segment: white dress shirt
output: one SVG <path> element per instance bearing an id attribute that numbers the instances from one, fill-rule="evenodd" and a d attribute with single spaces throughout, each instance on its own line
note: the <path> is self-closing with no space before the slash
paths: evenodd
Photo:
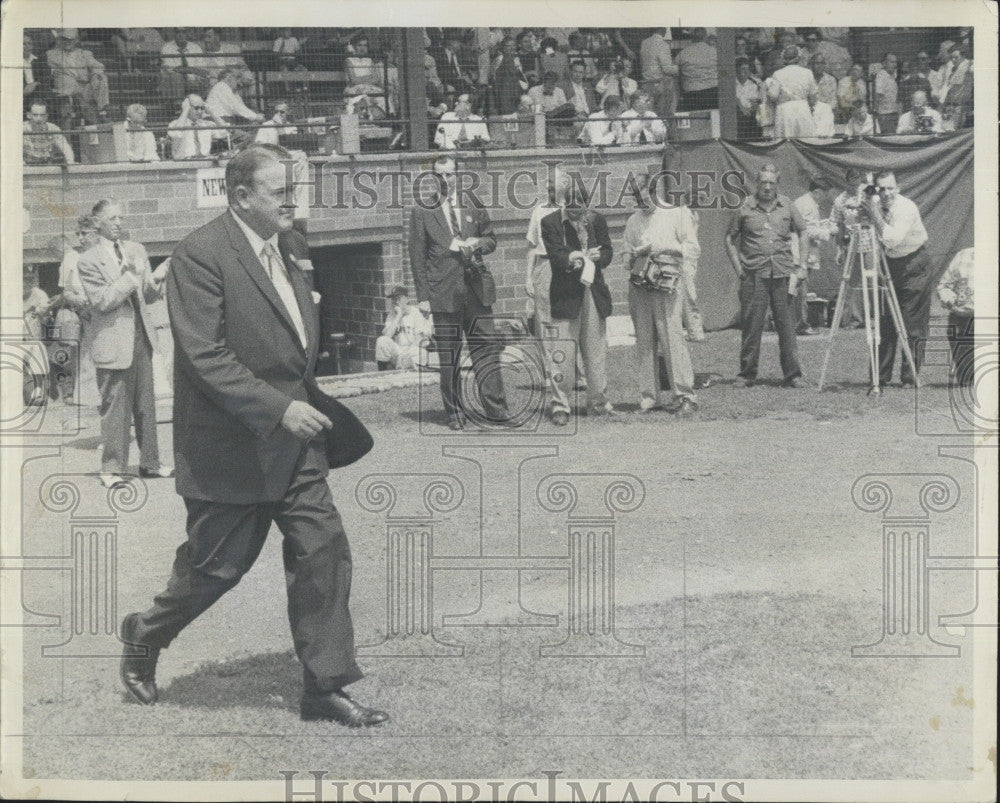
<path id="1" fill-rule="evenodd" d="M 481 116 L 470 114 L 465 120 L 461 120 L 455 112 L 445 112 L 441 117 L 435 133 L 434 143 L 440 148 L 450 150 L 456 148 L 457 143 L 461 141 L 470 141 L 477 138 L 485 142 L 491 141 L 488 127 Z"/>
<path id="2" fill-rule="evenodd" d="M 219 118 L 232 117 L 239 117 L 251 121 L 259 119 L 259 114 L 247 107 L 243 101 L 223 79 L 213 86 L 206 99 L 206 106 Z"/>
<path id="3" fill-rule="evenodd" d="M 628 109 L 620 115 L 624 128 L 621 144 L 630 144 L 659 143 L 666 139 L 666 128 L 664 123 L 652 110 L 646 110 L 641 117 L 635 109 Z M 648 128 L 644 125 L 644 120 L 650 120 Z M 642 137 L 645 130 L 645 139 Z"/>
<path id="4" fill-rule="evenodd" d="M 918 208 L 914 202 L 902 195 L 898 195 L 886 215 L 886 224 L 881 233 L 882 241 L 885 247 L 886 255 L 890 258 L 901 258 L 913 253 L 927 242 L 928 236 Z"/>
<path id="5" fill-rule="evenodd" d="M 896 132 L 898 134 L 923 133 L 938 133 L 943 131 L 942 120 L 940 113 L 929 107 L 925 107 L 921 116 L 929 117 L 931 122 L 929 131 L 923 132 L 920 131 L 917 124 L 917 118 L 911 110 L 901 116 L 898 122 Z"/>
<path id="6" fill-rule="evenodd" d="M 192 122 L 186 115 L 171 122 L 168 126 L 168 135 L 172 143 L 171 157 L 174 161 L 195 158 L 209 159 L 213 140 L 213 135 L 221 130 L 213 127 L 211 123 L 201 120 Z"/>
<path id="7" fill-rule="evenodd" d="M 230 210 L 230 213 L 247 238 L 251 248 L 260 261 L 271 280 L 283 304 L 290 316 L 304 350 L 308 348 L 306 336 L 301 312 L 285 266 L 278 249 L 278 237 L 277 232 L 265 241 L 237 215 Z"/>
<path id="8" fill-rule="evenodd" d="M 134 130 L 126 123 L 127 154 L 130 162 L 156 162 L 160 160 L 153 132 L 145 128 Z"/>
<path id="9" fill-rule="evenodd" d="M 572 89 L 573 95 L 566 100 L 574 104 L 576 116 L 587 116 L 590 112 L 585 86 L 582 84 L 577 84 L 570 82 L 568 87 Z"/>
<path id="10" fill-rule="evenodd" d="M 619 141 L 622 134 L 622 124 L 617 117 L 608 118 L 602 109 L 591 114 L 584 125 L 579 138 L 583 143 L 595 146 L 600 145 L 612 145 Z"/>

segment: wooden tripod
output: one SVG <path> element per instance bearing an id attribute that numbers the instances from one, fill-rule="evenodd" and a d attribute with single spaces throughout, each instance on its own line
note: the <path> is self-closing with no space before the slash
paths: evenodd
<path id="1" fill-rule="evenodd" d="M 840 327 L 849 282 L 856 259 L 860 268 L 864 323 L 871 381 L 869 393 L 880 394 L 879 361 L 881 310 L 879 295 L 880 286 L 884 293 L 886 304 L 904 357 L 908 362 L 913 372 L 915 387 L 920 385 L 913 356 L 910 350 L 905 326 L 883 248 L 876 238 L 873 227 L 869 224 L 856 223 L 849 226 L 850 240 L 843 264 L 842 278 L 830 331 L 828 343 L 819 379 L 818 390 L 823 389 L 834 338 Z"/>

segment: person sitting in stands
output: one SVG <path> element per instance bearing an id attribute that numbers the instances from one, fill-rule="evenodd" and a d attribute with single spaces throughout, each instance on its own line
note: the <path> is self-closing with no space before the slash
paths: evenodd
<path id="1" fill-rule="evenodd" d="M 560 85 L 568 102 L 574 106 L 575 117 L 586 118 L 592 111 L 597 109 L 597 101 L 596 94 L 591 81 L 586 76 L 586 67 L 584 61 L 576 60 L 571 63 L 569 78 Z"/>
<path id="2" fill-rule="evenodd" d="M 273 145 L 280 145 L 279 137 L 293 135 L 299 132 L 295 126 L 288 125 L 289 108 L 287 102 L 279 100 L 274 103 L 273 110 L 273 116 L 262 124 L 255 135 L 255 142 Z"/>
<path id="3" fill-rule="evenodd" d="M 941 114 L 927 105 L 928 101 L 927 94 L 923 91 L 918 90 L 912 94 L 911 103 L 911 109 L 900 117 L 896 130 L 896 134 L 926 134 L 939 133 L 943 131 Z"/>
<path id="4" fill-rule="evenodd" d="M 279 63 L 279 68 L 283 71 L 291 70 L 298 67 L 298 56 L 301 50 L 301 44 L 297 37 L 293 36 L 291 28 L 283 28 L 280 36 L 275 39 L 272 48 L 272 52 L 278 55 Z"/>
<path id="5" fill-rule="evenodd" d="M 850 118 L 854 112 L 856 102 L 866 103 L 867 97 L 867 90 L 864 77 L 865 73 L 865 68 L 863 64 L 855 63 L 849 69 L 848 75 L 841 78 L 838 84 L 837 99 L 840 117 L 842 121 Z"/>
<path id="6" fill-rule="evenodd" d="M 244 121 L 255 123 L 263 122 L 264 116 L 258 112 L 251 109 L 246 105 L 238 93 L 241 83 L 241 76 L 238 70 L 227 68 L 220 73 L 218 82 L 213 87 L 206 100 L 207 107 L 215 117 L 234 124 Z"/>
<path id="7" fill-rule="evenodd" d="M 392 368 L 409 370 L 428 365 L 428 345 L 433 332 L 433 324 L 429 317 L 429 313 L 425 313 L 410 301 L 408 291 L 403 286 L 396 286 L 387 296 L 389 303 L 389 313 L 381 335 L 376 342 L 376 361 L 380 371 L 388 370 Z"/>
<path id="8" fill-rule="evenodd" d="M 578 138 L 581 144 L 593 146 L 602 146 L 618 144 L 623 134 L 623 125 L 619 118 L 625 107 L 620 97 L 612 95 L 605 98 L 601 109 L 591 114 L 585 124 Z"/>
<path id="9" fill-rule="evenodd" d="M 439 148 L 451 150 L 471 142 L 490 142 L 488 127 L 481 117 L 471 113 L 472 106 L 469 94 L 462 94 L 455 100 L 455 110 L 442 114 L 435 134 L 434 141 Z"/>
<path id="10" fill-rule="evenodd" d="M 123 59 L 128 70 L 133 70 L 135 56 L 143 56 L 147 58 L 160 54 L 164 41 L 159 31 L 155 28 L 121 28 L 116 34 L 112 34 L 111 39 L 119 55 Z"/>
<path id="11" fill-rule="evenodd" d="M 47 64 L 51 74 L 53 95 L 58 105 L 56 117 L 64 127 L 71 117 L 75 105 L 88 124 L 95 124 L 102 114 L 106 113 L 109 102 L 109 90 L 103 64 L 95 59 L 91 51 L 78 48 L 79 31 L 75 28 L 65 28 L 54 32 L 60 46 L 47 52 Z"/>
<path id="12" fill-rule="evenodd" d="M 201 57 L 204 52 L 199 44 L 189 41 L 188 30 L 184 28 L 177 28 L 174 32 L 172 41 L 165 43 L 161 49 L 161 72 L 159 84 L 159 93 L 165 100 L 177 100 L 189 93 L 203 93 L 207 87 L 208 72 L 201 64 Z"/>
<path id="13" fill-rule="evenodd" d="M 376 103 L 384 104 L 384 98 L 381 98 L 385 90 L 383 65 L 369 55 L 369 38 L 363 34 L 359 34 L 352 39 L 353 55 L 346 57 L 345 64 L 347 86 L 344 91 L 348 96 L 366 95 L 374 97 Z"/>
<path id="14" fill-rule="evenodd" d="M 147 118 L 147 110 L 144 105 L 137 103 L 129 104 L 127 109 L 125 126 L 127 143 L 127 154 L 129 162 L 159 162 L 160 158 L 157 148 L 155 134 L 145 126 Z"/>
<path id="15" fill-rule="evenodd" d="M 632 97 L 632 107 L 619 115 L 624 127 L 621 144 L 626 145 L 653 144 L 663 143 L 666 139 L 666 125 L 650 107 L 651 103 L 650 95 L 643 91 L 638 91 Z"/>
<path id="16" fill-rule="evenodd" d="M 574 117 L 575 109 L 573 104 L 568 102 L 562 89 L 557 86 L 558 76 L 553 70 L 544 74 L 542 85 L 531 87 L 528 92 L 536 109 L 541 107 L 547 119 L 554 120 Z"/>
<path id="17" fill-rule="evenodd" d="M 846 125 L 844 133 L 847 137 L 866 136 L 870 136 L 874 135 L 874 117 L 869 113 L 865 101 L 855 101 L 854 109 L 851 116 Z"/>
<path id="18" fill-rule="evenodd" d="M 59 127 L 48 121 L 47 108 L 44 103 L 33 102 L 27 116 L 27 123 L 23 132 L 23 160 L 26 165 L 55 164 L 75 164 L 74 152 Z"/>
<path id="19" fill-rule="evenodd" d="M 180 116 L 169 124 L 167 133 L 172 146 L 171 155 L 172 160 L 206 159 L 210 157 L 214 135 L 219 129 L 206 118 L 206 105 L 200 95 L 193 94 L 184 99 Z"/>
<path id="20" fill-rule="evenodd" d="M 235 70 L 239 75 L 241 84 L 252 84 L 253 77 L 243 57 L 240 47 L 234 43 L 222 41 L 216 29 L 210 28 L 204 31 L 203 42 L 203 55 L 193 61 L 206 70 L 210 88 L 221 79 L 222 72 L 227 69 Z"/>

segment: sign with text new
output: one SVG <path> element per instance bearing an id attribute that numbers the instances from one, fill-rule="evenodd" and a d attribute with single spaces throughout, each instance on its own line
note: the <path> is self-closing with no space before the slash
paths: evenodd
<path id="1" fill-rule="evenodd" d="M 210 167 L 196 170 L 196 186 L 197 208 L 225 207 L 228 205 L 225 187 L 225 167 Z"/>

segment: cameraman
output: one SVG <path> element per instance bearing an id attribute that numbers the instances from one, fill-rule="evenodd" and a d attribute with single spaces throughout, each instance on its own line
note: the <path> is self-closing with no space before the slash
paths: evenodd
<path id="1" fill-rule="evenodd" d="M 896 130 L 896 134 L 926 134 L 939 133 L 943 131 L 942 118 L 939 112 L 927 106 L 927 96 L 924 91 L 918 90 L 913 93 L 911 100 L 911 110 L 901 116 Z"/>
<path id="2" fill-rule="evenodd" d="M 638 83 L 629 76 L 631 66 L 628 60 L 618 57 L 609 64 L 609 69 L 595 85 L 595 91 L 600 95 L 603 108 L 607 97 L 616 96 L 626 105 L 630 102 L 631 97 L 638 89 Z"/>
<path id="3" fill-rule="evenodd" d="M 875 176 L 877 192 L 868 196 L 866 201 L 872 221 L 884 247 L 889 271 L 897 296 L 916 372 L 920 370 L 928 328 L 934 275 L 926 247 L 928 236 L 916 204 L 900 194 L 894 172 L 886 170 Z M 897 342 L 897 333 L 890 314 L 883 314 L 880 319 L 881 340 L 879 348 L 879 362 L 880 384 L 884 389 L 891 382 Z M 914 385 L 914 376 L 909 364 L 903 359 L 900 370 L 901 385 Z"/>

